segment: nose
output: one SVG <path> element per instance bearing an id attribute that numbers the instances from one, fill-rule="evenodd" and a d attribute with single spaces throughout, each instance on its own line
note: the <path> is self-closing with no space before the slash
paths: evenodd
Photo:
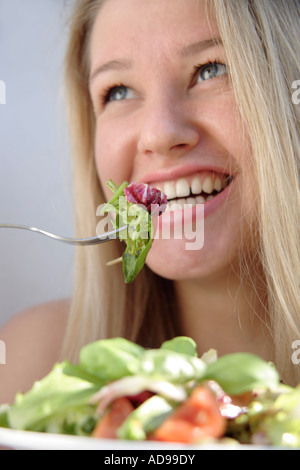
<path id="1" fill-rule="evenodd" d="M 138 152 L 141 154 L 167 156 L 183 154 L 195 147 L 199 141 L 199 133 L 191 114 L 184 104 L 180 101 L 170 96 L 165 95 L 164 98 L 159 97 L 145 105 L 140 123 L 140 133 L 138 143 Z"/>

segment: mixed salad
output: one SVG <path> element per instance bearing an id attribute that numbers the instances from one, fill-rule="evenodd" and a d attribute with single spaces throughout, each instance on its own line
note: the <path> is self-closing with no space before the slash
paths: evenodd
<path id="1" fill-rule="evenodd" d="M 120 228 L 126 225 L 126 229 L 120 232 L 119 238 L 126 242 L 126 248 L 123 254 L 122 259 L 124 278 L 125 282 L 129 284 L 134 280 L 144 265 L 149 251 L 152 245 L 153 235 L 152 217 L 160 215 L 167 208 L 167 197 L 159 190 L 143 183 L 138 184 L 134 182 L 130 184 L 125 181 L 119 186 L 111 180 L 107 182 L 108 188 L 113 192 L 113 196 L 103 208 L 102 213 L 111 213 L 116 214 L 115 228 Z"/>
<path id="2" fill-rule="evenodd" d="M 187 337 L 177 337 L 163 343 L 158 349 L 145 349 L 139 345 L 122 338 L 105 339 L 94 342 L 82 348 L 78 365 L 66 361 L 57 364 L 47 376 L 35 384 L 29 392 L 17 395 L 14 403 L 0 407 L 0 426 L 13 429 L 126 440 L 148 440 L 189 444 L 200 444 L 207 441 L 252 444 L 292 447 L 300 447 L 300 386 L 294 388 L 281 384 L 278 373 L 272 363 L 268 363 L 255 355 L 246 353 L 234 353 L 218 358 L 216 351 L 211 350 L 200 358 L 197 354 L 195 341 Z"/>

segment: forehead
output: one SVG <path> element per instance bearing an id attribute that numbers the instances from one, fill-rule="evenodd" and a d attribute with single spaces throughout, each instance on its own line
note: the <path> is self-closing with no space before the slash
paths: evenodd
<path id="1" fill-rule="evenodd" d="M 217 28 L 212 21 L 208 21 L 207 13 L 204 0 L 106 0 L 97 15 L 91 36 L 90 51 L 91 64 L 100 59 L 111 59 L 112 55 L 121 56 L 152 54 L 163 53 L 171 57 L 173 52 L 177 51 L 190 43 L 209 38 L 218 36 Z"/>

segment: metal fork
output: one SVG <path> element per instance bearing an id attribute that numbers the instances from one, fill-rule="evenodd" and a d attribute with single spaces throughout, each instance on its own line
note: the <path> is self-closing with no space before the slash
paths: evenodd
<path id="1" fill-rule="evenodd" d="M 24 225 L 14 224 L 0 224 L 0 228 L 19 229 L 26 230 L 39 233 L 54 239 L 68 244 L 80 246 L 84 246 L 95 245 L 107 242 L 116 238 L 116 235 L 126 229 L 127 229 L 127 226 L 124 226 L 109 232 L 96 236 L 88 238 L 74 238 L 64 237 L 33 227 Z"/>

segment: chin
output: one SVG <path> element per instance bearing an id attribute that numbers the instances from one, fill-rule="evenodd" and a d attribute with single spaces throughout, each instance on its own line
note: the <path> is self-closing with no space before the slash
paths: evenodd
<path id="1" fill-rule="evenodd" d="M 206 280 L 218 277 L 220 273 L 229 272 L 233 260 L 228 257 L 229 250 L 221 249 L 221 254 L 218 249 L 213 251 L 205 244 L 201 249 L 195 250 L 187 250 L 186 246 L 189 241 L 184 239 L 178 240 L 154 240 L 152 247 L 148 255 L 146 264 L 154 273 L 167 279 L 176 281 L 188 279 Z"/>

